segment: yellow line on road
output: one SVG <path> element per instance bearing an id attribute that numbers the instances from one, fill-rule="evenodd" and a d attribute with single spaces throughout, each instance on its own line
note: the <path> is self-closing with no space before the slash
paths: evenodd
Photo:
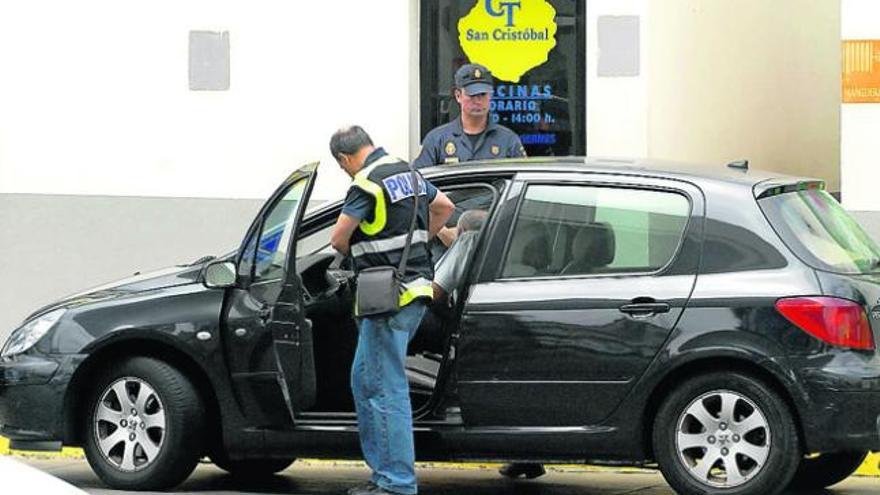
<path id="1" fill-rule="evenodd" d="M 60 452 L 31 451 L 14 450 L 9 447 L 9 440 L 3 437 L 0 437 L 0 455 L 12 455 L 28 457 L 55 458 L 74 458 L 72 459 L 84 458 L 84 454 L 81 448 L 64 447 Z"/>
<path id="2" fill-rule="evenodd" d="M 880 453 L 876 453 L 869 455 L 867 459 L 856 473 L 856 474 L 868 476 L 880 476 Z"/>

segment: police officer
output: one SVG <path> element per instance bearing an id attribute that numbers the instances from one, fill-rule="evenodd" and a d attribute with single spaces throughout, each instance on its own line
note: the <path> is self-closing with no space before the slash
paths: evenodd
<path id="1" fill-rule="evenodd" d="M 454 95 L 461 108 L 460 117 L 429 132 L 423 140 L 421 153 L 413 163 L 416 168 L 445 164 L 452 164 L 470 161 L 527 156 L 522 144 L 516 133 L 503 126 L 490 121 L 490 106 L 493 89 L 492 75 L 484 66 L 477 64 L 465 64 L 455 72 L 455 82 Z"/>
<path id="2" fill-rule="evenodd" d="M 456 71 L 454 79 L 454 96 L 460 107 L 460 117 L 429 132 L 423 140 L 421 152 L 413 163 L 416 168 L 447 164 L 453 164 L 475 160 L 486 160 L 527 156 L 524 148 L 518 136 L 511 130 L 490 120 L 490 106 L 493 89 L 493 79 L 489 70 L 480 64 L 465 64 Z M 541 464 L 525 463 L 512 463 L 502 467 L 499 472 L 506 477 L 515 478 L 522 476 L 530 479 L 542 476 L 546 472 Z M 451 246 L 458 234 L 457 229 L 442 228 L 438 236 L 445 246 Z"/>
<path id="3" fill-rule="evenodd" d="M 407 346 L 418 328 L 432 294 L 433 266 L 425 243 L 446 223 L 454 208 L 452 202 L 441 192 L 418 175 L 418 184 L 413 184 L 411 170 L 406 162 L 391 157 L 381 148 L 376 148 L 365 131 L 358 125 L 336 131 L 330 142 L 331 153 L 340 165 L 353 179 L 341 213 L 331 235 L 331 244 L 339 253 L 353 256 L 356 271 L 375 266 L 398 266 L 402 257 L 413 214 L 413 194 L 418 194 L 420 199 L 399 301 L 401 309 L 393 314 L 358 318 L 359 337 L 351 372 L 351 383 L 356 409 L 361 447 L 366 462 L 373 471 L 369 484 L 350 489 L 347 493 L 354 495 L 414 494 L 418 491 L 415 474 L 411 406 L 405 368 Z"/>

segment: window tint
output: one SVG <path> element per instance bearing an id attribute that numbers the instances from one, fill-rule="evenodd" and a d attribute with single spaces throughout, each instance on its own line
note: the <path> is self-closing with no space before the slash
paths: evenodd
<path id="1" fill-rule="evenodd" d="M 295 229 L 295 221 L 300 201 L 305 190 L 307 180 L 303 179 L 292 186 L 282 198 L 274 206 L 266 217 L 257 242 L 255 237 L 250 241 L 243 257 L 243 263 L 248 264 L 247 268 L 253 266 L 255 279 L 268 279 L 280 277 L 287 257 L 290 245 L 290 239 Z"/>
<path id="2" fill-rule="evenodd" d="M 514 229 L 504 264 L 502 277 L 520 277 L 614 273 L 653 272 L 666 265 L 677 250 L 689 215 L 690 205 L 684 196 L 676 193 L 648 190 L 569 185 L 533 185 L 528 187 Z"/>
<path id="3" fill-rule="evenodd" d="M 880 271 L 880 248 L 838 202 L 824 190 L 811 189 L 776 195 L 760 200 L 759 204 L 785 243 L 804 261 L 814 268 L 841 273 L 868 273 Z"/>
<path id="4" fill-rule="evenodd" d="M 487 185 L 478 185 L 480 186 L 464 187 L 451 189 L 441 188 L 453 203 L 455 208 L 446 225 L 451 228 L 456 225 L 460 216 L 465 212 L 471 210 L 478 210 L 489 211 L 496 193 L 494 188 Z"/>
<path id="5" fill-rule="evenodd" d="M 710 218 L 705 220 L 703 246 L 700 273 L 704 274 L 738 272 L 743 271 L 780 269 L 786 267 L 788 263 L 786 259 L 777 248 L 748 228 Z"/>

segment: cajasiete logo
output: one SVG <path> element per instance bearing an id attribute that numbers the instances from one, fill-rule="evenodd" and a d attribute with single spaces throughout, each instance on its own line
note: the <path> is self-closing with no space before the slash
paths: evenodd
<path id="1" fill-rule="evenodd" d="M 485 4 L 486 12 L 495 17 L 506 16 L 507 22 L 506 27 L 514 27 L 514 14 L 515 10 L 521 8 L 521 1 L 515 1 L 499 2 L 500 7 L 497 11 L 493 9 L 493 0 L 486 0 Z"/>
<path id="2" fill-rule="evenodd" d="M 518 82 L 527 71 L 546 62 L 550 52 L 556 45 L 555 37 L 557 29 L 555 18 L 556 12 L 553 6 L 546 0 L 477 0 L 473 9 L 459 20 L 458 27 L 461 47 L 471 62 L 481 64 L 489 68 L 498 79 L 511 82 Z"/>

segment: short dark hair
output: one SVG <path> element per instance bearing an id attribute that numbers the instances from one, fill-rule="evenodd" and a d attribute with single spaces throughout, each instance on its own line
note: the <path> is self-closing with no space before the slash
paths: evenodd
<path id="1" fill-rule="evenodd" d="M 459 218 L 457 224 L 458 228 L 463 232 L 468 231 L 476 231 L 481 229 L 488 215 L 486 210 L 466 210 Z"/>
<path id="2" fill-rule="evenodd" d="M 356 125 L 352 125 L 338 130 L 333 134 L 330 140 L 330 151 L 332 156 L 338 161 L 341 154 L 353 155 L 358 151 L 365 146 L 373 146 L 372 140 L 363 128 Z"/>

